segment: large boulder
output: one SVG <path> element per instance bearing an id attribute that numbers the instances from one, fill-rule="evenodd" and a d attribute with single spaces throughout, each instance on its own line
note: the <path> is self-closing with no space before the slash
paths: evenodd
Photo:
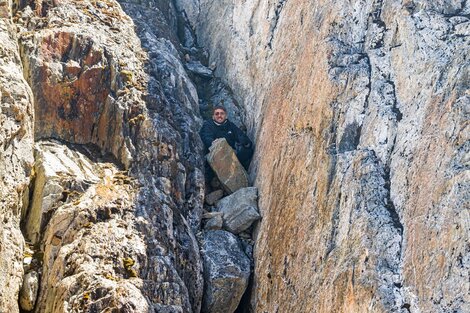
<path id="1" fill-rule="evenodd" d="M 203 299 L 203 312 L 210 313 L 231 313 L 235 311 L 248 284 L 248 280 L 250 275 L 250 261 L 243 251 L 237 238 L 231 233 L 221 230 L 205 232 L 202 245 L 203 257 L 205 291 Z"/>
<path id="2" fill-rule="evenodd" d="M 214 141 L 209 149 L 209 153 L 206 157 L 208 162 L 220 181 L 225 190 L 229 193 L 232 193 L 242 188 L 248 187 L 248 175 L 236 156 L 234 151 L 223 137 Z"/>
<path id="3" fill-rule="evenodd" d="M 246 188 L 243 188 L 228 196 L 222 199 L 217 203 L 216 210 L 223 213 L 223 228 L 235 234 L 237 234 L 249 228 L 252 224 L 252 223 L 261 218 L 261 217 L 258 211 L 257 198 L 257 187 L 250 187 Z"/>

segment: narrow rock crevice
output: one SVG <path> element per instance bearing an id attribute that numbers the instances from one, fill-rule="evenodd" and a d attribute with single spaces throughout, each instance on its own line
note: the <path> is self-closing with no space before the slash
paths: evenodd
<path id="1" fill-rule="evenodd" d="M 275 34 L 282 11 L 287 2 L 287 0 L 278 0 L 277 4 L 276 4 L 274 9 L 273 16 L 268 16 L 270 19 L 269 34 L 267 43 L 267 47 L 270 49 L 274 48 L 272 46 Z"/>
<path id="2" fill-rule="evenodd" d="M 466 205 L 467 136 L 468 76 L 467 40 L 470 15 L 469 1 L 357 0 L 331 3 L 300 1 L 293 7 L 284 0 L 265 1 L 133 0 L 108 1 L 38 0 L 0 1 L 0 193 L 0 239 L 0 285 L 8 286 L 0 295 L 0 312 L 58 312 L 65 307 L 72 311 L 181 312 L 364 312 L 421 312 L 468 311 L 466 286 L 470 265 Z M 198 132 L 216 104 L 226 105 L 231 121 L 255 136 L 256 152 L 252 172 L 256 187 L 248 187 L 248 175 L 241 170 L 242 192 L 234 192 L 230 178 L 205 182 L 203 147 Z M 221 141 L 212 152 L 234 157 Z"/>

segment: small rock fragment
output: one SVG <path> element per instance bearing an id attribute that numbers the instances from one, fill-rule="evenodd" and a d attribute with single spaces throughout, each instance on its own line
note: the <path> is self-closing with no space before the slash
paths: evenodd
<path id="1" fill-rule="evenodd" d="M 205 202 L 209 205 L 213 205 L 219 200 L 223 197 L 223 190 L 217 190 L 208 194 L 205 198 Z"/>
<path id="2" fill-rule="evenodd" d="M 209 219 L 213 218 L 217 216 L 221 216 L 224 214 L 221 212 L 207 212 L 202 215 L 203 220 L 204 219 Z"/>
<path id="3" fill-rule="evenodd" d="M 186 63 L 186 68 L 191 72 L 196 75 L 207 78 L 212 78 L 213 76 L 213 71 L 205 66 L 200 63 L 202 62 L 198 61 L 190 61 Z"/>
<path id="4" fill-rule="evenodd" d="M 218 230 L 222 229 L 223 223 L 222 215 L 215 215 L 214 217 L 207 220 L 204 227 L 205 230 Z"/>

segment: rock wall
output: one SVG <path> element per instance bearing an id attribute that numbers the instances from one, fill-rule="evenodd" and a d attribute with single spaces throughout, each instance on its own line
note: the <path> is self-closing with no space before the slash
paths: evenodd
<path id="1" fill-rule="evenodd" d="M 202 145 L 198 133 L 201 123 L 196 89 L 183 67 L 183 49 L 178 40 L 177 10 L 171 3 L 160 1 L 31 1 L 0 1 L 1 30 L 0 66 L 1 132 L 0 172 L 2 176 L 0 212 L 2 222 L 0 283 L 6 286 L 0 294 L 0 311 L 18 312 L 18 292 L 22 285 L 24 267 L 26 274 L 21 296 L 23 308 L 37 312 L 55 312 L 116 310 L 130 312 L 200 312 L 202 297 L 202 264 L 194 232 L 200 227 L 204 192 Z M 28 244 L 24 248 L 23 233 Z"/>
<path id="2" fill-rule="evenodd" d="M 197 7 L 200 14 L 189 14 L 199 42 L 208 49 L 211 61 L 217 64 L 216 74 L 227 82 L 247 111 L 246 121 L 251 135 L 256 142 L 256 154 L 251 174 L 259 191 L 263 219 L 259 228 L 255 251 L 256 268 L 251 304 L 252 312 L 464 312 L 470 310 L 469 285 L 470 251 L 468 154 L 469 82 L 470 6 L 466 1 L 399 1 L 365 0 L 343 1 L 275 0 L 264 1 L 190 0 L 191 7 Z"/>
<path id="3" fill-rule="evenodd" d="M 204 194 L 202 147 L 198 134 L 201 121 L 199 110 L 206 114 L 215 103 L 223 100 L 239 125 L 243 119 L 256 145 L 256 155 L 249 174 L 258 188 L 262 220 L 257 230 L 255 273 L 249 309 L 256 312 L 470 312 L 469 284 L 470 258 L 468 127 L 470 101 L 468 48 L 470 31 L 470 5 L 462 0 L 423 1 L 369 0 L 340 1 L 276 0 L 261 1 L 203 0 L 148 1 L 0 0 L 0 218 L 0 284 L 0 311 L 18 312 L 19 292 L 23 308 L 37 312 L 99 311 L 112 310 L 131 312 L 201 312 L 204 269 L 195 235 L 200 228 Z M 212 78 L 214 70 L 234 91 Z M 229 297 L 225 291 L 210 304 Z M 243 270 L 243 289 L 249 272 Z M 219 292 L 206 293 L 206 300 Z"/>
<path id="4" fill-rule="evenodd" d="M 31 148 L 33 144 L 33 97 L 30 88 L 23 77 L 23 69 L 18 51 L 17 38 L 14 25 L 11 19 L 12 15 L 11 1 L 0 1 L 0 143 L 0 215 L 1 219 L 0 230 L 0 284 L 2 288 L 0 295 L 0 312 L 18 312 L 18 295 L 23 276 L 23 252 L 24 240 L 20 230 L 20 222 L 22 215 L 22 209 L 29 196 L 29 181 L 33 160 L 33 153 Z"/>

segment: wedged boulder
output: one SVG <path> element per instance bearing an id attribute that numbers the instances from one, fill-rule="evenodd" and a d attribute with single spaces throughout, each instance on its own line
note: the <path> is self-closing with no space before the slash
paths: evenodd
<path id="1" fill-rule="evenodd" d="M 228 196 L 222 199 L 217 203 L 216 210 L 223 214 L 223 228 L 235 234 L 238 234 L 249 228 L 255 221 L 260 219 L 261 217 L 258 211 L 257 196 L 257 187 L 249 187 L 247 188 L 243 188 Z"/>
<path id="2" fill-rule="evenodd" d="M 31 271 L 24 276 L 23 284 L 19 296 L 19 302 L 22 309 L 26 311 L 30 311 L 34 309 L 34 307 L 37 297 L 39 286 L 39 280 L 38 273 L 34 271 Z"/>
<path id="3" fill-rule="evenodd" d="M 248 284 L 248 280 L 250 275 L 250 261 L 243 251 L 237 238 L 232 234 L 226 231 L 221 230 L 205 232 L 202 245 L 203 257 L 205 291 L 203 299 L 203 312 L 210 313 L 231 313 L 235 311 Z"/>
<path id="4" fill-rule="evenodd" d="M 217 176 L 223 187 L 228 193 L 232 193 L 242 188 L 248 187 L 248 175 L 236 156 L 234 151 L 223 137 L 214 141 L 209 149 L 209 152 L 206 157 L 209 164 Z"/>

